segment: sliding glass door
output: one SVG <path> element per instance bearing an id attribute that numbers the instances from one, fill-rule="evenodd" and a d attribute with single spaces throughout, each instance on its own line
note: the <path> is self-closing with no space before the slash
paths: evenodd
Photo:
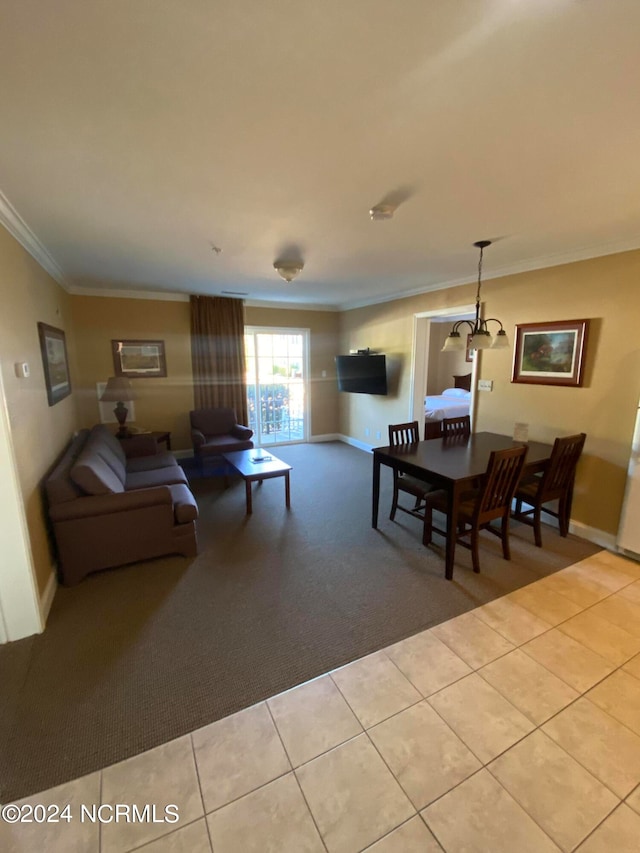
<path id="1" fill-rule="evenodd" d="M 254 445 L 263 446 L 306 441 L 308 433 L 308 330 L 301 330 L 245 327 L 245 340 L 247 367 L 246 379 L 249 425 L 254 431 Z"/>

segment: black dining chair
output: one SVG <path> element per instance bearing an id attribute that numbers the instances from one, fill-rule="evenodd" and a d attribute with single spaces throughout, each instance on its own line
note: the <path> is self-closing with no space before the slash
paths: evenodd
<path id="1" fill-rule="evenodd" d="M 471 432 L 471 421 L 469 415 L 447 418 L 442 419 L 442 437 L 446 439 L 450 438 L 469 437 Z"/>
<path id="2" fill-rule="evenodd" d="M 510 560 L 509 533 L 509 522 L 512 500 L 522 472 L 527 451 L 526 444 L 516 447 L 492 452 L 480 486 L 462 495 L 458 506 L 457 535 L 456 542 L 472 551 L 473 572 L 479 572 L 479 533 L 482 528 L 501 538 L 503 555 L 506 560 Z M 423 543 L 426 547 L 431 543 L 433 530 L 446 537 L 446 532 L 433 526 L 433 509 L 447 514 L 446 494 L 443 490 L 432 491 L 426 498 L 426 505 L 424 517 Z M 495 528 L 490 522 L 500 520 L 500 528 Z M 466 536 L 470 536 L 470 541 L 466 541 Z"/>
<path id="3" fill-rule="evenodd" d="M 390 516 L 390 520 L 394 520 L 398 509 L 422 520 L 424 516 L 424 507 L 425 495 L 434 488 L 432 484 L 413 476 L 393 470 L 393 496 Z M 419 430 L 418 421 L 400 424 L 388 425 L 389 445 L 394 447 L 404 445 L 410 445 L 419 442 Z M 399 502 L 399 492 L 405 492 L 415 498 L 413 508 L 403 507 Z"/>
<path id="4" fill-rule="evenodd" d="M 584 446 L 587 434 L 581 433 L 574 435 L 556 438 L 546 470 L 541 474 L 523 478 L 515 491 L 515 509 L 512 514 L 513 518 L 533 526 L 535 545 L 542 548 L 541 513 L 544 512 L 558 519 L 560 535 L 565 538 L 568 534 L 572 494 L 576 467 Z M 558 500 L 557 511 L 544 504 Z M 528 505 L 530 509 L 522 510 L 523 503 Z"/>

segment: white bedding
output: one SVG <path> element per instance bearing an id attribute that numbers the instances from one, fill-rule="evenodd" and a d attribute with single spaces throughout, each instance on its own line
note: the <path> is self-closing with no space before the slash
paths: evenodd
<path id="1" fill-rule="evenodd" d="M 442 395 L 434 396 L 426 396 L 424 399 L 425 417 L 438 420 L 445 418 L 461 416 L 470 414 L 470 402 L 471 394 L 461 389 L 445 389 Z"/>

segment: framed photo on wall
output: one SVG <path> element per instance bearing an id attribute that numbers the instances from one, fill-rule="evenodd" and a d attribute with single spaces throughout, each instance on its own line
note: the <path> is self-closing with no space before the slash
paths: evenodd
<path id="1" fill-rule="evenodd" d="M 466 349 L 465 354 L 465 362 L 473 362 L 474 358 L 475 350 L 471 349 L 471 343 L 472 335 L 467 333 Z"/>
<path id="2" fill-rule="evenodd" d="M 37 323 L 48 402 L 50 407 L 71 394 L 71 386 L 65 336 L 64 331 L 40 322 Z"/>
<path id="3" fill-rule="evenodd" d="M 167 373 L 164 341 L 142 340 L 112 340 L 112 347 L 115 375 L 133 378 L 167 377 Z"/>
<path id="4" fill-rule="evenodd" d="M 589 324 L 588 318 L 583 320 L 557 321 L 516 325 L 516 336 L 512 376 L 511 382 L 578 387 L 582 385 L 586 344 Z"/>

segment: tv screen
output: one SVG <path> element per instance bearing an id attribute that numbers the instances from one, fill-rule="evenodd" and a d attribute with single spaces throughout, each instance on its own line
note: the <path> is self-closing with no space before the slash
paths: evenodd
<path id="1" fill-rule="evenodd" d="M 354 354 L 336 357 L 337 378 L 339 391 L 355 393 L 382 395 L 387 395 L 386 359 L 385 355 L 368 355 Z"/>

